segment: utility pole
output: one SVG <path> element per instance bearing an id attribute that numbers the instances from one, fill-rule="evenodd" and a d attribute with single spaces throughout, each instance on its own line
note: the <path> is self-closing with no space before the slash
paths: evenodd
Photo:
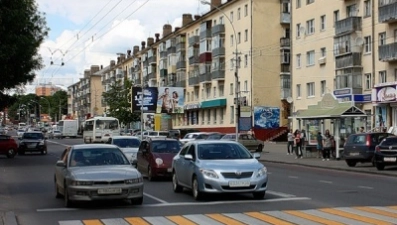
<path id="1" fill-rule="evenodd" d="M 61 110 L 61 99 L 59 99 L 59 108 L 58 117 L 58 121 L 62 119 Z"/>

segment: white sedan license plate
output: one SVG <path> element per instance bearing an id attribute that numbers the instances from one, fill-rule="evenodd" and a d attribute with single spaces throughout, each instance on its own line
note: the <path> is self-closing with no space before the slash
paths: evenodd
<path id="1" fill-rule="evenodd" d="M 238 180 L 236 181 L 229 181 L 229 187 L 249 187 L 250 185 L 250 181 Z"/>
<path id="2" fill-rule="evenodd" d="M 385 157 L 384 160 L 384 162 L 396 162 L 397 158 L 395 157 Z"/>
<path id="3" fill-rule="evenodd" d="M 123 191 L 119 188 L 107 188 L 103 189 L 98 189 L 98 194 L 119 194 Z"/>
<path id="4" fill-rule="evenodd" d="M 360 154 L 358 153 L 353 152 L 348 155 L 352 156 L 358 156 Z"/>

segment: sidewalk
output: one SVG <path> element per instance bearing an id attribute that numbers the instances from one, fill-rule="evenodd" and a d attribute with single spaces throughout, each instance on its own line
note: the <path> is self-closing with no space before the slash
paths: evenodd
<path id="1" fill-rule="evenodd" d="M 287 143 L 279 143 L 265 142 L 264 149 L 260 161 L 264 162 L 264 163 L 268 162 L 288 164 L 292 164 L 310 167 L 314 167 L 328 169 L 349 171 L 360 172 L 370 174 L 374 174 L 392 176 L 397 176 L 397 169 L 390 167 L 386 167 L 384 171 L 379 171 L 370 163 L 359 163 L 354 167 L 348 167 L 344 160 L 338 160 L 332 159 L 329 161 L 323 161 L 319 158 L 317 158 L 317 153 L 310 153 L 303 152 L 303 159 L 295 159 L 295 154 L 291 155 L 287 155 Z"/>

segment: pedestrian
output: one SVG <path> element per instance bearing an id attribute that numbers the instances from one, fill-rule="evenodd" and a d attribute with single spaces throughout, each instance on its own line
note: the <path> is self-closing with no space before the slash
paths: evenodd
<path id="1" fill-rule="evenodd" d="M 365 133 L 365 131 L 364 127 L 360 127 L 359 133 Z"/>
<path id="2" fill-rule="evenodd" d="M 287 155 L 293 154 L 294 148 L 294 134 L 292 129 L 290 129 L 288 134 L 287 135 L 288 142 L 287 147 Z"/>
<path id="3" fill-rule="evenodd" d="M 332 146 L 333 138 L 330 133 L 328 129 L 325 132 L 323 139 L 323 161 L 327 160 L 328 162 L 330 159 L 330 154 Z"/>
<path id="4" fill-rule="evenodd" d="M 318 132 L 316 139 L 317 139 L 317 150 L 318 156 L 316 157 L 320 158 L 324 158 L 322 157 L 323 151 L 323 137 L 321 132 Z"/>
<path id="5" fill-rule="evenodd" d="M 306 132 L 303 128 L 301 131 L 300 137 L 301 135 L 301 148 L 306 151 Z"/>
<path id="6" fill-rule="evenodd" d="M 297 129 L 294 133 L 294 143 L 296 155 L 296 159 L 301 158 L 302 158 L 302 147 L 300 131 L 298 130 Z"/>
<path id="7" fill-rule="evenodd" d="M 247 134 L 253 136 L 251 137 L 255 137 L 255 133 L 252 128 L 247 132 Z"/>

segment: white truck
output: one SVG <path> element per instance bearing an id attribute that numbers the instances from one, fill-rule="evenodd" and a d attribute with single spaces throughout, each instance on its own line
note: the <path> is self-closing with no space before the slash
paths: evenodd
<path id="1" fill-rule="evenodd" d="M 59 130 L 62 134 L 62 138 L 68 137 L 72 138 L 76 138 L 78 135 L 78 121 L 76 120 L 61 120 L 57 122 L 56 130 Z"/>

